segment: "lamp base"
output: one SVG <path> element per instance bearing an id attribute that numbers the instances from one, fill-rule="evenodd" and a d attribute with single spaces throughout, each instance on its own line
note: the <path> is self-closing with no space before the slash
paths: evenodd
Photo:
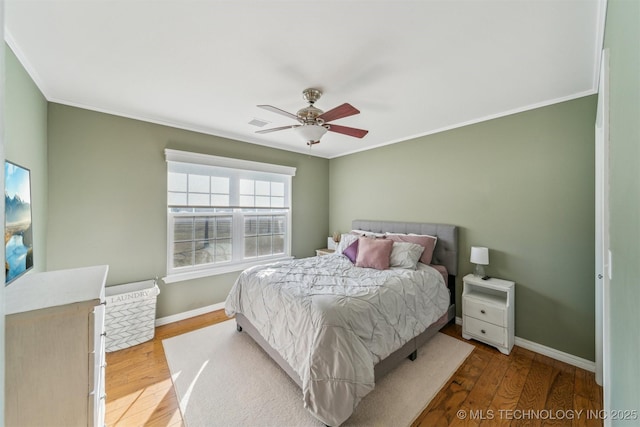
<path id="1" fill-rule="evenodd" d="M 481 278 L 485 276 L 485 273 L 483 265 L 477 264 L 476 263 L 474 271 L 474 275 Z"/>

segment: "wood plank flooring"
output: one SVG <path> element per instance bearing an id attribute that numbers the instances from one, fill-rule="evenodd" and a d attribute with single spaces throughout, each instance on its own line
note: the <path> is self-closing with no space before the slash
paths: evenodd
<path id="1" fill-rule="evenodd" d="M 493 348 L 478 342 L 464 340 L 476 346 L 471 354 L 415 421 L 413 427 L 460 426 L 588 426 L 601 426 L 603 422 L 594 415 L 602 408 L 602 388 L 596 384 L 594 374 L 516 346 L 508 357 Z M 110 427 L 121 426 L 154 426 L 171 427 L 183 425 L 162 345 L 164 339 L 227 320 L 225 313 L 221 310 L 159 327 L 153 340 L 130 348 L 107 354 L 106 383 L 107 400 L 106 407 L 106 425 Z M 462 340 L 460 325 L 447 325 L 442 332 Z"/>

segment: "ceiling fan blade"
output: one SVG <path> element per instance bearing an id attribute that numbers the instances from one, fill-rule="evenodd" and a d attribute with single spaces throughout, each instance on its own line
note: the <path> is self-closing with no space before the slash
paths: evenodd
<path id="1" fill-rule="evenodd" d="M 286 126 L 275 128 L 268 129 L 256 131 L 255 133 L 262 134 L 278 131 L 282 130 L 295 128 L 301 126 L 299 125 L 290 125 Z"/>
<path id="2" fill-rule="evenodd" d="M 298 117 L 296 115 L 280 109 L 276 107 L 269 105 L 257 105 L 257 107 L 265 109 L 269 111 L 283 115 L 291 118 L 298 121 Z"/>
<path id="3" fill-rule="evenodd" d="M 331 124 L 328 125 L 328 130 L 334 132 L 344 134 L 350 136 L 359 138 L 363 138 L 369 132 L 366 130 L 355 128 L 342 126 Z"/>
<path id="4" fill-rule="evenodd" d="M 335 120 L 353 115 L 361 113 L 361 112 L 347 102 L 341 105 L 321 114 L 318 118 L 322 119 L 326 123 Z"/>

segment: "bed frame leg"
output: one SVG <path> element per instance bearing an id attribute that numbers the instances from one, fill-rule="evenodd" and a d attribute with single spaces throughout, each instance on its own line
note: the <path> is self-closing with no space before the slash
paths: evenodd
<path id="1" fill-rule="evenodd" d="M 242 332 L 243 328 L 238 324 L 236 326 L 237 332 Z"/>
<path id="2" fill-rule="evenodd" d="M 414 361 L 417 359 L 417 350 L 414 350 L 408 357 L 409 360 Z"/>

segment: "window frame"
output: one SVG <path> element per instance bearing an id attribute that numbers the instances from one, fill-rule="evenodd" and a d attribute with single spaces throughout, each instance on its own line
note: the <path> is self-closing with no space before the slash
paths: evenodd
<path id="1" fill-rule="evenodd" d="M 248 267 L 278 260 L 291 259 L 292 213 L 292 179 L 296 172 L 296 168 L 285 166 L 181 151 L 177 150 L 165 149 L 167 186 L 166 190 L 167 228 L 167 259 L 165 283 L 169 283 L 244 270 Z M 169 177 L 172 167 L 197 168 L 201 166 L 211 166 L 232 169 L 229 173 L 237 182 L 230 186 L 230 198 L 239 197 L 240 193 L 238 182 L 248 176 L 254 176 L 250 179 L 257 180 L 261 173 L 283 175 L 279 177 L 285 184 L 285 207 L 275 207 L 271 208 L 230 206 L 226 208 L 227 212 L 197 212 L 198 206 L 190 206 L 194 209 L 189 212 L 172 212 L 169 200 Z M 181 217 L 196 217 L 199 216 L 232 216 L 231 240 L 233 245 L 231 261 L 217 264 L 212 263 L 182 267 L 173 267 L 174 245 L 174 219 Z M 274 216 L 272 215 L 286 215 L 284 246 L 284 254 L 269 255 L 246 259 L 244 257 L 244 248 L 245 230 L 244 218 L 255 215 Z M 187 165 L 173 165 L 171 163 L 182 163 Z M 235 196 L 231 194 L 237 192 Z"/>

